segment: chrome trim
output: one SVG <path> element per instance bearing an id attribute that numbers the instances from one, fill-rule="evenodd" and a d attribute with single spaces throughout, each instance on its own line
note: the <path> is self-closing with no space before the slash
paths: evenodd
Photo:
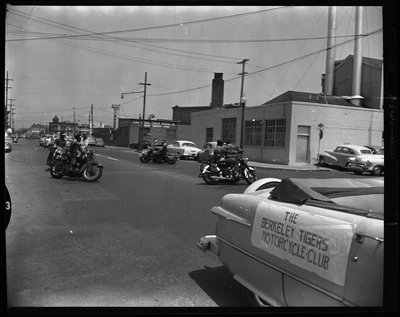
<path id="1" fill-rule="evenodd" d="M 251 227 L 251 225 L 248 221 L 248 220 L 238 216 L 222 208 L 223 207 L 216 206 L 211 209 L 211 212 L 216 215 L 220 216 L 228 220 L 233 221 L 239 223 L 248 227 Z"/>

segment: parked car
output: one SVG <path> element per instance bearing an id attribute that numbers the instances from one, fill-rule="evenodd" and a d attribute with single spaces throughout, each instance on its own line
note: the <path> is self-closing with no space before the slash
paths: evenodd
<path id="1" fill-rule="evenodd" d="M 364 172 L 368 172 L 372 175 L 377 176 L 381 176 L 384 171 L 384 149 L 380 148 L 375 154 L 369 155 L 361 155 L 354 158 L 354 157 L 348 159 L 348 169 L 356 174 L 360 175 Z"/>
<path id="2" fill-rule="evenodd" d="M 13 143 L 18 143 L 18 138 L 19 138 L 17 134 L 11 134 L 11 136 Z"/>
<path id="3" fill-rule="evenodd" d="M 95 146 L 104 147 L 105 145 L 104 140 L 101 138 L 95 138 Z"/>
<path id="4" fill-rule="evenodd" d="M 12 139 L 6 132 L 5 134 L 5 152 L 10 152 L 12 151 L 12 147 L 13 143 Z"/>
<path id="5" fill-rule="evenodd" d="M 180 155 L 180 158 L 192 158 L 197 159 L 197 154 L 202 150 L 198 148 L 194 145 L 196 144 L 190 141 L 178 140 L 171 144 L 167 145 L 168 152 L 173 153 Z"/>
<path id="6" fill-rule="evenodd" d="M 345 168 L 348 164 L 348 159 L 352 157 L 356 157 L 362 155 L 370 155 L 372 154 L 371 150 L 363 146 L 353 145 L 338 145 L 334 150 L 328 149 L 323 153 L 319 154 L 318 160 L 320 167 L 326 164 L 330 165 L 334 165 Z"/>
<path id="7" fill-rule="evenodd" d="M 381 146 L 369 145 L 365 145 L 367 146 L 363 146 L 371 150 L 372 154 L 383 154 L 384 148 Z"/>
<path id="8" fill-rule="evenodd" d="M 198 153 L 197 160 L 202 163 L 208 162 L 209 156 L 213 154 L 214 150 L 217 146 L 217 142 L 216 141 L 214 142 L 207 142 L 207 143 L 203 145 L 203 149 L 199 152 Z"/>
<path id="9" fill-rule="evenodd" d="M 44 142 L 43 146 L 46 147 L 48 147 L 54 140 L 55 139 L 53 135 L 46 135 L 44 138 Z"/>
<path id="10" fill-rule="evenodd" d="M 138 142 L 134 142 L 129 144 L 129 148 L 134 149 L 136 149 L 141 150 L 140 145 L 140 143 Z M 143 149 L 146 149 L 151 146 L 151 143 L 149 141 L 145 140 L 143 140 Z"/>
<path id="11" fill-rule="evenodd" d="M 43 146 L 44 144 L 44 135 L 40 136 L 38 140 L 39 144 L 39 146 Z"/>
<path id="12" fill-rule="evenodd" d="M 242 194 L 229 194 L 224 196 L 220 205 L 212 208 L 211 212 L 217 217 L 215 234 L 202 237 L 196 245 L 203 251 L 209 251 L 218 256 L 223 265 L 227 267 L 235 279 L 247 289 L 251 304 L 261 306 L 383 306 L 383 275 L 384 229 L 383 192 L 384 182 L 382 178 L 364 179 L 339 178 L 319 179 L 289 178 L 284 180 L 268 178 L 259 180 L 250 185 Z"/>

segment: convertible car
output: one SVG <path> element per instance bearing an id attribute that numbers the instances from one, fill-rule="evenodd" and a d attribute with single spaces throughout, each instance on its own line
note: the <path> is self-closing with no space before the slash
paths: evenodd
<path id="1" fill-rule="evenodd" d="M 209 251 L 217 255 L 224 266 L 228 268 L 234 278 L 247 289 L 250 303 L 257 306 L 379 306 L 383 304 L 383 257 L 384 247 L 383 192 L 384 181 L 382 177 L 371 179 L 351 179 L 347 178 L 313 179 L 290 178 L 281 180 L 269 178 L 259 180 L 250 185 L 243 194 L 229 194 L 224 196 L 220 205 L 212 208 L 211 212 L 217 216 L 215 234 L 201 237 L 196 245 L 203 251 Z"/>
<path id="2" fill-rule="evenodd" d="M 373 154 L 371 150 L 363 146 L 353 145 L 339 145 L 334 150 L 328 149 L 323 153 L 319 154 L 318 160 L 320 167 L 326 164 L 331 165 L 335 165 L 341 167 L 346 168 L 348 164 L 348 159 L 352 157 L 356 157 L 362 155 L 369 155 Z"/>

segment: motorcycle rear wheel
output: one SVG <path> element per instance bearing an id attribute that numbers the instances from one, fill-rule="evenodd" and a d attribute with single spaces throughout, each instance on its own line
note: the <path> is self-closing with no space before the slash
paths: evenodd
<path id="1" fill-rule="evenodd" d="M 165 159 L 165 161 L 169 164 L 175 164 L 176 162 L 176 158 L 174 157 L 170 157 L 166 156 Z"/>
<path id="2" fill-rule="evenodd" d="M 52 166 L 50 169 L 50 173 L 53 178 L 59 179 L 63 177 L 62 171 L 64 168 L 64 164 L 60 161 L 56 161 Z"/>
<path id="3" fill-rule="evenodd" d="M 83 180 L 87 182 L 94 182 L 98 180 L 102 175 L 103 171 L 103 168 L 98 166 L 97 164 L 91 164 L 91 167 L 87 166 L 83 172 L 82 175 Z"/>

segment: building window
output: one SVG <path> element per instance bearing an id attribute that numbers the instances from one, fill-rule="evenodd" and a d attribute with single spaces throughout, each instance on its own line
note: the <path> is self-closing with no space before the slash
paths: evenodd
<path id="1" fill-rule="evenodd" d="M 213 140 L 213 129 L 212 127 L 210 128 L 206 128 L 206 142 L 212 142 Z"/>
<path id="2" fill-rule="evenodd" d="M 280 147 L 285 147 L 286 125 L 286 119 L 274 119 L 272 120 L 265 120 L 266 127 L 265 130 L 265 146 Z"/>
<path id="3" fill-rule="evenodd" d="M 226 119 L 222 119 L 222 134 L 221 136 L 223 141 L 230 140 L 236 140 L 236 118 L 224 118 Z"/>
<path id="4" fill-rule="evenodd" d="M 261 146 L 262 142 L 262 120 L 253 120 L 251 121 L 245 121 L 244 145 L 246 145 Z"/>

